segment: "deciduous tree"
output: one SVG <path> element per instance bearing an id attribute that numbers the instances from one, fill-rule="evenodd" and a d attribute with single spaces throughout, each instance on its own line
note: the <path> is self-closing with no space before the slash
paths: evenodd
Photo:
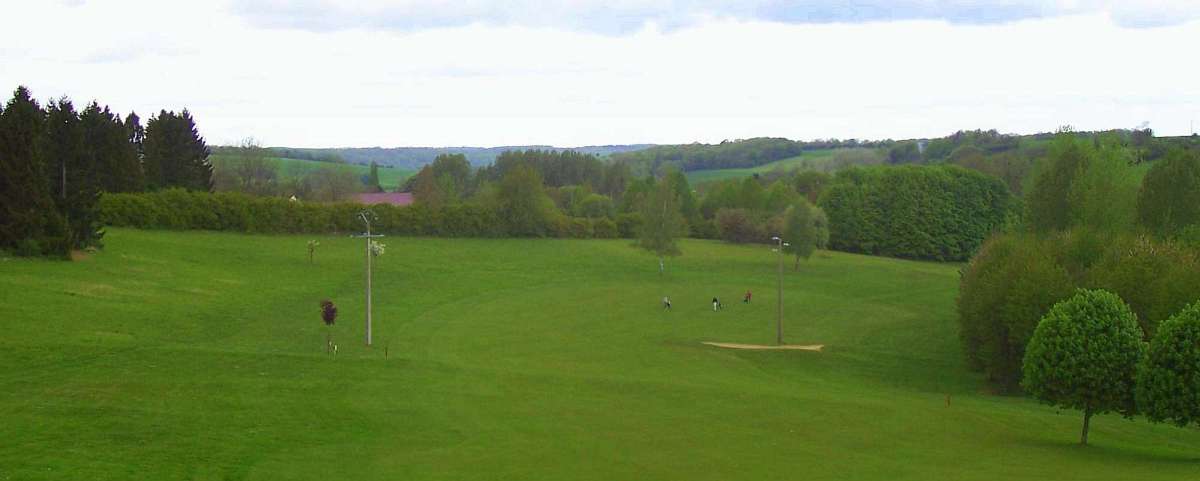
<path id="1" fill-rule="evenodd" d="M 1062 408 L 1080 410 L 1084 413 L 1081 444 L 1087 444 L 1091 416 L 1115 411 L 1127 417 L 1135 414 L 1135 384 L 1138 365 L 1146 351 L 1135 316 L 1128 306 L 1116 295 L 1106 291 L 1081 289 L 1071 298 L 1055 304 L 1038 325 L 1026 349 L 1024 358 L 1022 386 L 1038 400 Z"/>

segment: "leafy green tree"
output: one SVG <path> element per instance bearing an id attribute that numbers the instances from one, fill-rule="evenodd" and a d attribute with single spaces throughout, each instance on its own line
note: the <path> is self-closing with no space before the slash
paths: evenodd
<path id="1" fill-rule="evenodd" d="M 766 228 L 755 217 L 753 213 L 747 209 L 733 208 L 723 208 L 718 210 L 715 216 L 715 221 L 719 237 L 726 241 L 736 243 L 759 243 L 766 242 L 769 236 Z"/>
<path id="2" fill-rule="evenodd" d="M 153 188 L 181 187 L 189 190 L 212 191 L 212 166 L 209 161 L 210 150 L 196 128 L 194 120 L 188 111 L 185 109 L 178 114 L 164 110 L 150 120 L 145 127 L 144 153 L 143 164 L 148 184 Z"/>
<path id="3" fill-rule="evenodd" d="M 1084 148 L 1089 159 L 1082 171 L 1077 173 L 1068 193 L 1070 225 L 1085 227 L 1094 231 L 1111 235 L 1132 231 L 1136 220 L 1136 201 L 1142 177 L 1128 150 L 1119 144 L 1117 138 L 1098 138 L 1093 146 Z"/>
<path id="4" fill-rule="evenodd" d="M 1026 197 L 1027 219 L 1033 230 L 1040 233 L 1065 230 L 1071 225 L 1072 215 L 1070 197 L 1075 181 L 1087 168 L 1090 159 L 1087 145 L 1076 138 L 1073 133 L 1064 132 L 1057 135 L 1048 157 L 1048 161 L 1039 172 L 1035 174 L 1033 185 Z"/>
<path id="5" fill-rule="evenodd" d="M 1137 215 L 1139 224 L 1159 236 L 1174 236 L 1189 226 L 1200 224 L 1200 151 L 1176 149 L 1169 152 L 1164 159 L 1154 163 L 1143 180 L 1137 199 Z"/>
<path id="6" fill-rule="evenodd" d="M 528 165 L 518 165 L 506 171 L 498 186 L 497 195 L 498 216 L 508 225 L 509 234 L 516 236 L 530 236 L 541 237 L 550 234 L 551 222 L 557 213 L 552 200 L 545 194 L 541 176 L 534 168 Z"/>
<path id="7" fill-rule="evenodd" d="M 1196 302 L 1161 324 L 1157 332 L 1151 341 L 1146 359 L 1139 367 L 1136 394 L 1138 409 L 1149 419 L 1156 422 L 1169 422 L 1181 427 L 1193 423 L 1200 425 L 1200 302 Z"/>
<path id="8" fill-rule="evenodd" d="M 703 221 L 700 209 L 699 203 L 684 173 L 678 169 L 670 168 L 665 177 L 665 181 L 669 183 L 673 191 L 680 202 L 680 212 L 689 226 L 698 224 Z"/>
<path id="9" fill-rule="evenodd" d="M 1024 358 L 1022 386 L 1038 400 L 1061 408 L 1082 410 L 1084 414 L 1081 443 L 1086 445 L 1091 416 L 1115 411 L 1130 418 L 1135 412 L 1135 384 L 1138 365 L 1147 351 L 1135 316 L 1128 306 L 1116 295 L 1106 291 L 1080 289 L 1072 298 L 1055 304 L 1038 325 L 1026 349 Z"/>
<path id="10" fill-rule="evenodd" d="M 804 171 L 796 174 L 792 180 L 793 187 L 795 191 L 806 198 L 811 203 L 815 205 L 824 189 L 832 182 L 832 177 L 822 172 L 814 171 Z"/>
<path id="11" fill-rule="evenodd" d="M 41 137 L 45 128 L 45 113 L 24 86 L 18 87 L 0 114 L 0 247 L 24 255 L 67 255 L 67 227 L 50 195 L 43 161 L 39 151 Z"/>
<path id="12" fill-rule="evenodd" d="M 648 250 L 659 257 L 661 274 L 664 267 L 664 257 L 671 256 L 679 256 L 681 252 L 676 242 L 676 238 L 686 233 L 686 222 L 680 211 L 680 202 L 674 188 L 667 179 L 663 179 L 649 192 L 641 206 L 640 212 L 643 221 L 639 233 L 639 247 Z"/>
<path id="13" fill-rule="evenodd" d="M 1069 297 L 1075 288 L 1068 271 L 1053 258 L 1048 242 L 1028 234 L 1005 234 L 991 237 L 962 271 L 957 305 L 959 332 L 969 368 L 984 373 L 988 382 L 1001 392 L 1018 392 L 1025 349 L 1039 321 L 1054 304 Z"/>
<path id="14" fill-rule="evenodd" d="M 900 142 L 893 146 L 888 152 L 888 162 L 891 164 L 902 164 L 915 163 L 921 161 L 921 154 L 918 146 L 915 141 L 908 141 L 904 142 Z"/>
<path id="15" fill-rule="evenodd" d="M 784 248 L 785 252 L 792 253 L 795 257 L 794 269 L 798 271 L 801 259 L 808 259 L 816 249 L 825 247 L 828 241 L 829 234 L 827 222 L 824 212 L 801 197 L 786 211 L 783 238 L 789 245 Z"/>

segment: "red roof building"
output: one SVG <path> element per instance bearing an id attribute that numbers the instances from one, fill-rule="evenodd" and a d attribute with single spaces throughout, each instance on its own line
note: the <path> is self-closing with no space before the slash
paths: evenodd
<path id="1" fill-rule="evenodd" d="M 411 205 L 414 201 L 413 197 L 411 193 L 367 193 L 357 194 L 353 199 L 362 204 L 368 205 L 387 204 L 398 206 L 404 206 Z"/>

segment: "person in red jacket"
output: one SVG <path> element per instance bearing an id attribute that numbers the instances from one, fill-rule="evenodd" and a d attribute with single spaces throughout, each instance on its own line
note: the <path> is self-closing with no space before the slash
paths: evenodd
<path id="1" fill-rule="evenodd" d="M 747 290 L 744 296 L 743 302 L 747 304 L 751 302 L 751 300 L 752 294 L 750 290 Z"/>

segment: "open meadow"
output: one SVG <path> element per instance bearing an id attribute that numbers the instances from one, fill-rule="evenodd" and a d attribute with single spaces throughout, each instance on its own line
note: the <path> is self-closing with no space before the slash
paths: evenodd
<path id="1" fill-rule="evenodd" d="M 383 238 L 388 250 L 375 261 L 375 347 L 363 346 L 363 242 L 357 238 L 324 236 L 310 265 L 305 246 L 310 237 L 109 229 L 103 250 L 77 262 L 0 258 L 0 297 L 4 322 L 0 361 L 0 480 L 545 479 L 783 480 L 788 479 L 941 479 L 1176 480 L 1200 478 L 1200 432 L 1105 415 L 1092 420 L 1091 446 L 1078 446 L 1080 416 L 1020 398 L 991 395 L 980 377 L 967 371 L 959 342 L 954 304 L 961 265 L 917 262 L 821 251 L 794 273 L 786 259 L 784 316 L 787 342 L 826 345 L 824 352 L 731 350 L 703 345 L 703 341 L 771 344 L 775 337 L 776 257 L 766 246 L 685 240 L 661 277 L 656 259 L 622 240 Z M 317 302 L 326 297 L 340 308 L 333 335 L 340 352 L 328 355 Z M 713 313 L 711 297 L 720 295 L 726 309 Z M 661 297 L 670 295 L 675 308 L 663 311 Z M 754 292 L 752 304 L 739 302 L 747 288 Z"/>

